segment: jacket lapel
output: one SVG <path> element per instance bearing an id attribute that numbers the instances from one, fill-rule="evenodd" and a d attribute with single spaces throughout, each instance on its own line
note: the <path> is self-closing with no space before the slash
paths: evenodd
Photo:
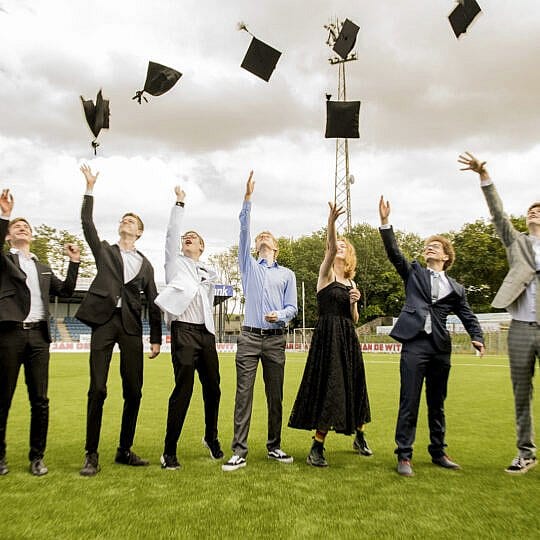
<path id="1" fill-rule="evenodd" d="M 119 273 L 120 278 L 123 283 L 124 277 L 124 267 L 122 258 L 119 247 L 116 243 L 115 245 L 114 243 L 112 253 L 113 251 L 113 258 L 116 268 Z"/>

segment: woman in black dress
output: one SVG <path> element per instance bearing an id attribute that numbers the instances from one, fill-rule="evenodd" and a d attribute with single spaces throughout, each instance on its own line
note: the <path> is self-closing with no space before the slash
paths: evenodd
<path id="1" fill-rule="evenodd" d="M 335 222 L 345 210 L 330 203 L 328 222 L 326 252 L 320 268 L 317 286 L 318 319 L 314 332 L 302 380 L 289 421 L 289 427 L 310 430 L 316 430 L 307 463 L 314 466 L 323 467 L 328 465 L 324 455 L 324 441 L 329 430 L 347 435 L 356 434 L 353 444 L 354 450 L 364 456 L 373 455 L 364 437 L 364 425 L 370 421 L 370 411 L 363 360 L 355 326 L 358 319 L 357 303 L 360 298 L 360 293 L 352 279 L 355 273 L 356 259 L 354 248 L 347 239 L 337 237 Z"/>

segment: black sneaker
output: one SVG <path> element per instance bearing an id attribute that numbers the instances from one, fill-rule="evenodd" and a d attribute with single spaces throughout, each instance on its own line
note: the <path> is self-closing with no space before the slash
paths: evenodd
<path id="1" fill-rule="evenodd" d="M 0 459 L 0 476 L 5 475 L 9 472 L 5 458 L 1 458 L 3 459 Z"/>
<path id="2" fill-rule="evenodd" d="M 203 438 L 202 441 L 203 445 L 209 450 L 211 458 L 215 460 L 219 460 L 223 458 L 224 454 L 221 448 L 220 443 L 218 439 L 216 439 L 210 442 Z"/>
<path id="3" fill-rule="evenodd" d="M 122 464 L 132 466 L 149 466 L 149 461 L 141 458 L 130 450 L 123 450 L 118 447 L 115 459 L 116 464 Z"/>
<path id="4" fill-rule="evenodd" d="M 369 447 L 366 440 L 363 432 L 357 430 L 356 436 L 353 442 L 353 449 L 361 455 L 369 457 L 373 455 L 373 451 Z"/>
<path id="5" fill-rule="evenodd" d="M 80 475 L 89 477 L 94 476 L 100 471 L 100 467 L 98 461 L 98 453 L 87 453 L 85 458 L 85 462 L 82 469 L 80 471 Z"/>
<path id="6" fill-rule="evenodd" d="M 318 441 L 314 440 L 309 454 L 306 461 L 310 465 L 317 467 L 327 467 L 328 464 L 324 456 L 324 447 L 323 443 Z"/>
<path id="7" fill-rule="evenodd" d="M 536 457 L 528 458 L 523 458 L 518 456 L 512 461 L 511 465 L 506 468 L 505 471 L 510 474 L 524 474 L 529 470 L 537 465 L 537 461 Z"/>
<path id="8" fill-rule="evenodd" d="M 30 471 L 32 475 L 37 476 L 43 476 L 47 474 L 48 473 L 48 469 L 45 465 L 42 458 L 37 458 L 33 460 L 32 460 L 30 464 Z"/>
<path id="9" fill-rule="evenodd" d="M 176 470 L 180 469 L 181 466 L 178 460 L 176 455 L 171 455 L 163 454 L 160 459 L 161 467 L 162 469 L 171 470 Z"/>
<path id="10" fill-rule="evenodd" d="M 293 457 L 287 454 L 279 448 L 277 448 L 272 450 L 268 451 L 267 458 L 286 464 L 292 464 L 294 460 Z"/>

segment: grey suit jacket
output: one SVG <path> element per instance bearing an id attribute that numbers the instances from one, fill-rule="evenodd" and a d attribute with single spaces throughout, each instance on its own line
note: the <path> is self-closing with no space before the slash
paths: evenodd
<path id="1" fill-rule="evenodd" d="M 492 306 L 496 308 L 506 308 L 517 299 L 536 276 L 536 268 L 534 252 L 528 234 L 517 231 L 512 224 L 509 218 L 505 215 L 502 202 L 493 183 L 482 187 L 497 234 L 505 247 L 509 266 L 509 270 L 492 302 Z"/>

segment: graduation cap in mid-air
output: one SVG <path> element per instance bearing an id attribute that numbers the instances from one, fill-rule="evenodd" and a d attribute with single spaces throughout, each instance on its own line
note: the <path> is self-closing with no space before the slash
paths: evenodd
<path id="1" fill-rule="evenodd" d="M 183 74 L 173 69 L 155 62 L 149 61 L 146 79 L 143 90 L 136 91 L 136 95 L 131 99 L 137 100 L 140 105 L 143 98 L 147 102 L 148 102 L 147 98 L 142 94 L 145 92 L 154 96 L 160 96 L 172 88 Z"/>
<path id="2" fill-rule="evenodd" d="M 360 101 L 330 101 L 331 96 L 327 95 L 327 116 L 325 138 L 359 138 L 359 119 Z"/>
<path id="3" fill-rule="evenodd" d="M 273 72 L 282 53 L 265 43 L 254 37 L 242 21 L 238 25 L 238 30 L 244 30 L 252 36 L 252 40 L 243 60 L 241 64 L 241 67 L 264 80 L 268 82 Z"/>
<path id="4" fill-rule="evenodd" d="M 456 0 L 458 4 L 448 17 L 453 30 L 458 39 L 461 34 L 465 33 L 468 27 L 477 15 L 481 12 L 481 8 L 475 0 Z"/>
<path id="5" fill-rule="evenodd" d="M 97 138 L 102 128 L 109 129 L 109 100 L 104 100 L 102 96 L 102 91 L 100 90 L 97 95 L 95 106 L 93 100 L 86 100 L 80 95 L 87 123 L 95 138 L 91 143 L 95 155 L 98 145 Z"/>
<path id="6" fill-rule="evenodd" d="M 356 24 L 348 19 L 346 19 L 343 24 L 332 49 L 345 61 L 355 44 L 359 28 Z"/>

